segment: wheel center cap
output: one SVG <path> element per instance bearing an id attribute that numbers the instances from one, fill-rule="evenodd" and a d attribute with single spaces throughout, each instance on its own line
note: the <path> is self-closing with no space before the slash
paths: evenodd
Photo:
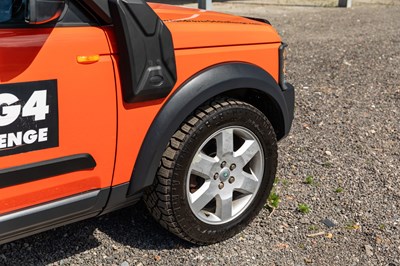
<path id="1" fill-rule="evenodd" d="M 226 167 L 222 169 L 219 174 L 219 178 L 221 182 L 224 182 L 229 179 L 230 175 L 230 171 L 228 167 Z"/>

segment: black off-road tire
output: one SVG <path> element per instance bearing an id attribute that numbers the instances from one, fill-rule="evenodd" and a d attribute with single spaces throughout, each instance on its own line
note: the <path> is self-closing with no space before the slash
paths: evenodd
<path id="1" fill-rule="evenodd" d="M 244 102 L 232 99 L 217 99 L 197 109 L 192 116 L 188 117 L 186 120 L 174 134 L 164 152 L 153 186 L 149 187 L 144 196 L 145 203 L 152 216 L 165 228 L 181 238 L 193 243 L 202 245 L 215 243 L 230 238 L 239 232 L 252 221 L 264 205 L 273 185 L 277 166 L 277 143 L 274 129 L 263 113 L 253 106 Z M 222 224 L 213 225 L 200 220 L 192 212 L 187 199 L 186 178 L 194 155 L 204 141 L 216 131 L 227 126 L 237 126 L 245 128 L 254 133 L 260 141 L 264 156 L 264 172 L 259 189 L 249 206 L 237 218 Z"/>

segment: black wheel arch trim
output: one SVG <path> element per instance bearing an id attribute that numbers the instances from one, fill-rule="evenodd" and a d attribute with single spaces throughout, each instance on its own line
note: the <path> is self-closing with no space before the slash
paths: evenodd
<path id="1" fill-rule="evenodd" d="M 291 127 L 293 116 L 294 94 L 293 88 L 288 92 L 284 93 L 273 77 L 264 70 L 257 66 L 252 64 L 237 62 L 216 65 L 202 71 L 191 78 L 178 88 L 165 104 L 157 115 L 149 129 L 140 149 L 131 177 L 128 195 L 132 195 L 139 192 L 152 184 L 163 153 L 166 146 L 172 135 L 183 121 L 197 108 L 207 101 L 219 95 L 238 89 L 251 89 L 259 91 L 269 96 L 280 108 L 284 122 L 284 135 L 287 135 Z"/>

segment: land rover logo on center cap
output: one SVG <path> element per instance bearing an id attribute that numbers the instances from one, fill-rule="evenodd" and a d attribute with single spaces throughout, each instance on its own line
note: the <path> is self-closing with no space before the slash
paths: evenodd
<path id="1" fill-rule="evenodd" d="M 226 167 L 224 168 L 220 171 L 219 177 L 220 175 L 220 179 L 223 183 L 224 182 L 230 177 L 230 172 L 229 168 Z"/>

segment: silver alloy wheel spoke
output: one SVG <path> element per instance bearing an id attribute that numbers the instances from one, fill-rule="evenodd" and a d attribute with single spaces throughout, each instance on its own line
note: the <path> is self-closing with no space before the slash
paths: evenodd
<path id="1" fill-rule="evenodd" d="M 218 193 L 214 189 L 210 189 L 210 182 L 206 182 L 194 193 L 190 195 L 190 200 L 192 205 L 192 209 L 197 213 L 201 211 L 216 195 Z"/>
<path id="2" fill-rule="evenodd" d="M 256 192 L 258 188 L 259 182 L 259 181 L 255 175 L 253 173 L 251 174 L 244 172 L 242 172 L 242 174 L 239 179 L 237 183 L 238 185 L 236 189 L 236 190 L 241 192 L 245 194 L 251 194 Z"/>
<path id="3" fill-rule="evenodd" d="M 215 137 L 216 141 L 217 151 L 217 156 L 221 161 L 224 156 L 228 154 L 232 154 L 234 150 L 233 139 L 233 129 L 231 128 L 227 128 L 229 129 L 224 130 L 219 134 Z"/>
<path id="4" fill-rule="evenodd" d="M 205 179 L 209 179 L 210 178 L 209 174 L 211 171 L 214 164 L 218 162 L 217 158 L 214 158 L 207 155 L 202 152 L 200 152 L 195 155 L 191 166 L 192 170 L 192 173 Z"/>
<path id="5" fill-rule="evenodd" d="M 229 196 L 223 195 L 225 196 L 217 196 L 216 199 L 216 214 L 220 219 L 221 221 L 228 220 L 232 217 L 232 210 L 233 200 L 232 195 L 227 195 Z"/>
<path id="6" fill-rule="evenodd" d="M 243 160 L 245 166 L 251 159 L 255 158 L 254 157 L 260 150 L 261 149 L 258 143 L 254 140 L 246 140 L 242 146 L 235 152 L 234 153 L 234 157 L 241 157 Z"/>

